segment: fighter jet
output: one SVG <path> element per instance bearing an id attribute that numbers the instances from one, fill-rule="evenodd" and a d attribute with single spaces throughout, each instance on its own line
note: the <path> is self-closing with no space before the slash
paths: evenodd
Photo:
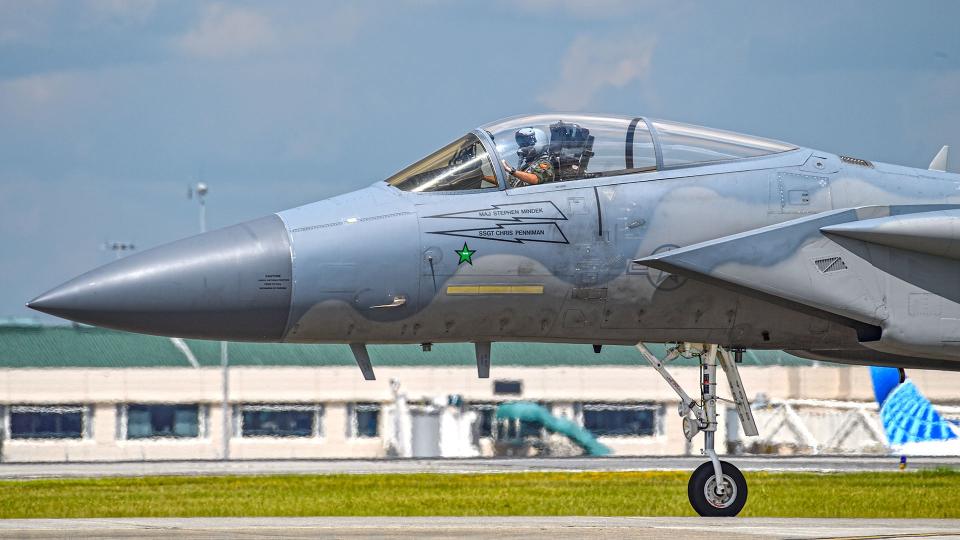
<path id="1" fill-rule="evenodd" d="M 744 348 L 783 349 L 808 358 L 858 364 L 960 370 L 960 175 L 946 173 L 946 147 L 926 170 L 886 164 L 737 133 L 642 117 L 543 114 L 510 118 L 477 128 L 383 181 L 360 190 L 138 253 L 80 276 L 30 301 L 28 307 L 79 322 L 140 333 L 221 340 L 349 344 L 366 379 L 374 379 L 366 344 L 475 342 L 479 377 L 488 377 L 493 341 L 518 341 L 634 345 L 680 396 L 685 436 L 704 434 L 704 454 L 711 459 L 693 473 L 687 495 L 701 515 L 736 515 L 746 502 L 747 487 L 740 470 L 715 455 L 717 365 L 725 370 L 746 434 L 757 433 L 736 364 Z M 700 358 L 702 376 L 695 400 L 669 375 L 668 361 L 679 356 Z M 644 342 L 671 343 L 665 359 L 652 355 Z"/>

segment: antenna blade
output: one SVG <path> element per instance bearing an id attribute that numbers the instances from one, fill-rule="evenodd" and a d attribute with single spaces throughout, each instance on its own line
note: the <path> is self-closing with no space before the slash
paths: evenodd
<path id="1" fill-rule="evenodd" d="M 947 168 L 949 153 L 949 146 L 944 145 L 931 162 L 927 170 L 946 172 Z"/>

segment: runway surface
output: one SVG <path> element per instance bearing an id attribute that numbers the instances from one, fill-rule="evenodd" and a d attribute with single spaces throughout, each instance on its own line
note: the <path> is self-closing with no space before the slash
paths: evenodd
<path id="1" fill-rule="evenodd" d="M 9 479 L 143 476 L 164 475 L 260 475 L 283 474 L 362 474 L 385 473 L 488 473 L 546 471 L 617 471 L 692 470 L 707 459 L 700 456 L 660 457 L 574 458 L 429 459 L 312 460 L 161 461 L 133 462 L 0 463 L 0 478 Z M 720 456 L 746 471 L 795 471 L 818 472 L 898 471 L 899 459 L 892 456 L 853 457 L 849 456 Z M 960 459 L 953 457 L 915 457 L 908 460 L 908 470 L 960 467 Z"/>
<path id="2" fill-rule="evenodd" d="M 853 539 L 960 538 L 960 520 L 894 520 L 747 518 L 710 519 L 700 518 L 523 517 L 457 518 L 444 517 L 404 518 L 373 517 L 366 518 L 181 518 L 0 520 L 0 538 L 173 538 L 235 538 L 239 537 L 300 538 L 438 538 L 462 539 L 495 537 L 499 539 L 546 538 L 554 539 L 607 538 L 649 539 L 666 537 L 707 540 L 734 539 L 754 540 L 770 538 L 787 539 Z"/>

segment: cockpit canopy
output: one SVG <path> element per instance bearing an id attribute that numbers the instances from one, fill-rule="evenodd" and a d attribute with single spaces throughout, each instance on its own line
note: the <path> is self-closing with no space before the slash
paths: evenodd
<path id="1" fill-rule="evenodd" d="M 609 116 L 544 114 L 509 118 L 483 126 L 474 133 L 468 134 L 390 177 L 386 182 L 402 190 L 419 192 L 497 189 L 499 185 L 497 174 L 510 170 L 527 171 L 539 167 L 549 171 L 542 181 L 566 181 L 638 173 L 724 161 L 758 157 L 793 150 L 795 146 L 778 141 L 709 128 L 652 119 Z M 508 188 L 527 185 L 507 173 Z"/>

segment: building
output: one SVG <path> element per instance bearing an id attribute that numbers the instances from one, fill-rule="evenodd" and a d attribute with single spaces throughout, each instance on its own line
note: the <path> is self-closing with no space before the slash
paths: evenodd
<path id="1" fill-rule="evenodd" d="M 511 428 L 493 418 L 499 402 L 521 399 L 537 402 L 588 429 L 615 454 L 683 454 L 691 450 L 682 434 L 675 395 L 632 347 L 605 347 L 595 354 L 590 346 L 494 343 L 490 379 L 477 379 L 472 344 L 434 345 L 429 353 L 416 346 L 370 346 L 377 381 L 364 381 L 347 346 L 232 343 L 172 339 L 80 326 L 43 326 L 25 321 L 0 324 L 0 455 L 4 461 L 41 461 L 380 457 L 392 456 L 492 455 L 503 450 L 495 445 Z M 762 402 L 757 414 L 767 444 L 809 451 L 832 449 L 823 442 L 844 435 L 837 449 L 869 449 L 877 446 L 875 411 L 869 375 L 866 368 L 813 363 L 778 351 L 748 352 L 740 369 L 746 388 Z M 935 403 L 957 404 L 960 373 L 914 371 L 909 374 Z M 699 374 L 692 360 L 679 360 L 674 371 L 678 381 L 693 390 Z M 729 409 L 718 440 L 728 440 L 730 450 L 744 447 Z M 512 435 L 532 434 L 549 441 L 536 427 L 516 425 Z M 229 360 L 229 375 L 225 380 L 221 360 Z M 845 406 L 829 412 L 831 402 L 840 400 Z M 800 428 L 798 418 L 813 419 Z"/>

